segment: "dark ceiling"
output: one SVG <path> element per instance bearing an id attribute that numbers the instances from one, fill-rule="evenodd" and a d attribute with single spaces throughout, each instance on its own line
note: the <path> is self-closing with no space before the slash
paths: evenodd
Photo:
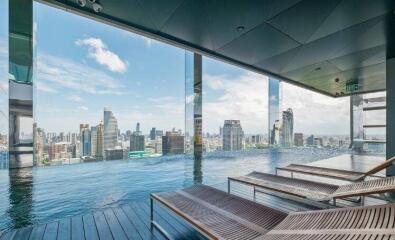
<path id="1" fill-rule="evenodd" d="M 385 61 L 388 54 L 387 42 L 393 38 L 394 32 L 389 25 L 395 17 L 395 0 L 97 0 L 103 7 L 103 11 L 98 14 L 93 11 L 90 2 L 82 9 L 75 0 L 38 0 L 52 5 L 133 31 L 210 56 L 308 88 L 332 96 L 339 96 L 362 92 L 371 92 L 385 89 Z"/>

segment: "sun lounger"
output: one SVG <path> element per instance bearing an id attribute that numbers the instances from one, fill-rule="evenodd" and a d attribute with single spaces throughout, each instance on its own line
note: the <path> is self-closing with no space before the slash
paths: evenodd
<path id="1" fill-rule="evenodd" d="M 278 167 L 277 170 L 283 171 L 287 171 L 293 173 L 299 173 L 313 175 L 322 177 L 326 177 L 355 182 L 359 181 L 363 181 L 367 176 L 371 176 L 378 177 L 377 175 L 374 175 L 390 166 L 395 163 L 395 156 L 378 165 L 366 172 L 351 171 L 345 170 L 336 169 L 321 167 L 305 165 L 295 164 L 291 164 L 285 167 Z"/>
<path id="2" fill-rule="evenodd" d="M 346 208 L 287 214 L 281 211 L 235 196 L 205 185 L 197 185 L 189 188 L 173 192 L 151 194 L 151 227 L 155 227 L 169 237 L 166 232 L 154 219 L 153 203 L 158 203 L 185 220 L 195 229 L 209 239 L 240 240 L 291 240 L 295 239 L 302 240 L 312 239 L 316 240 L 323 239 L 395 239 L 395 204 L 376 206 Z"/>
<path id="3" fill-rule="evenodd" d="M 358 196 L 362 197 L 367 195 L 391 192 L 395 191 L 395 177 L 389 177 L 360 182 L 353 183 L 345 185 L 336 185 L 316 182 L 312 181 L 281 176 L 265 173 L 257 172 L 253 172 L 247 175 L 236 177 L 229 177 L 228 180 L 246 184 L 254 187 L 254 195 L 256 188 L 260 188 L 308 199 L 323 202 L 332 200 L 335 204 L 337 199 Z"/>

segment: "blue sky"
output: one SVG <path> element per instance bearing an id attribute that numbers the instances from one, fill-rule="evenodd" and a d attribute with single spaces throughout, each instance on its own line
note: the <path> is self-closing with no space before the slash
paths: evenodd
<path id="1" fill-rule="evenodd" d="M 184 129 L 184 65 L 185 51 L 181 49 L 97 22 L 40 4 L 36 2 L 34 16 L 36 36 L 37 69 L 36 82 L 36 122 L 48 132 L 72 131 L 77 132 L 79 123 L 97 124 L 102 120 L 104 107 L 111 107 L 117 119 L 121 131 L 134 128 L 140 121 L 143 132 L 147 133 L 152 126 L 168 131 L 173 127 Z M 203 57 L 203 132 L 216 133 L 225 119 L 240 119 L 245 133 L 267 133 L 267 102 L 267 77 L 215 60 Z M 335 99 L 287 84 L 281 83 L 281 109 L 292 108 L 295 116 L 295 131 L 319 134 L 348 134 L 349 98 Z M 0 33 L 0 72 L 3 86 L 7 84 L 7 14 L 1 14 Z M 0 0 L 0 11 L 5 12 L 7 8 L 7 0 Z"/>

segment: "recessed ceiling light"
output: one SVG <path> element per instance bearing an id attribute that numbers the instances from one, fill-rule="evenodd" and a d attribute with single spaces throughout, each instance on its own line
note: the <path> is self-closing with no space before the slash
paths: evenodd
<path id="1" fill-rule="evenodd" d="M 335 82 L 339 82 L 339 78 L 335 78 Z"/>
<path id="2" fill-rule="evenodd" d="M 245 30 L 245 27 L 243 26 L 239 26 L 235 29 L 237 29 L 237 31 L 241 32 Z"/>
<path id="3" fill-rule="evenodd" d="M 76 0 L 76 1 L 81 7 L 85 7 L 86 3 L 86 0 Z"/>

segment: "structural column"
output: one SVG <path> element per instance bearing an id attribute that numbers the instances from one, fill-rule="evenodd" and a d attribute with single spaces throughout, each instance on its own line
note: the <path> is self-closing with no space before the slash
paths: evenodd
<path id="1" fill-rule="evenodd" d="M 268 95 L 268 109 L 269 107 L 268 116 L 268 139 L 269 145 L 274 146 L 278 145 L 279 143 L 279 133 L 278 129 L 279 125 L 280 100 L 280 83 L 277 79 L 269 78 Z"/>
<path id="2" fill-rule="evenodd" d="M 33 166 L 33 74 L 33 4 L 32 0 L 9 0 L 9 154 L 10 168 L 14 168 L 29 167 Z"/>
<path id="3" fill-rule="evenodd" d="M 193 168 L 193 183 L 202 183 L 202 157 L 203 147 L 202 124 L 202 56 L 198 54 L 186 51 L 185 60 L 185 87 L 186 85 L 185 94 L 185 152 L 193 154 L 194 159 Z"/>
<path id="4" fill-rule="evenodd" d="M 387 59 L 386 68 L 386 80 L 387 96 L 386 94 L 387 99 L 386 104 L 387 104 L 386 111 L 386 155 L 387 159 L 395 156 L 395 56 L 391 57 L 393 58 Z M 387 176 L 395 176 L 395 164 L 394 166 L 389 167 L 386 172 Z"/>

